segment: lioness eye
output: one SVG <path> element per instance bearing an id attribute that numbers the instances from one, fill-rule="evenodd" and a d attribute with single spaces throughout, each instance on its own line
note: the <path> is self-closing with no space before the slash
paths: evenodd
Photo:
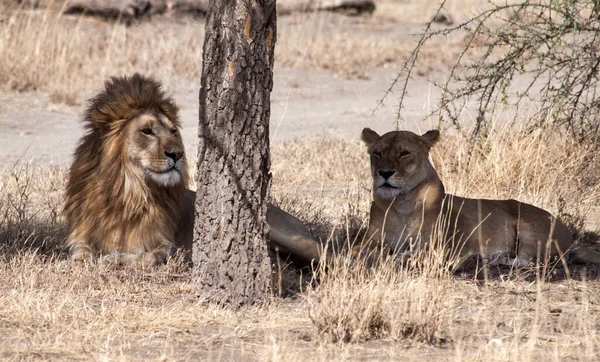
<path id="1" fill-rule="evenodd" d="M 174 129 L 171 131 L 172 135 L 174 135 L 178 132 L 176 131 L 178 130 Z"/>
<path id="2" fill-rule="evenodd" d="M 381 157 L 381 153 L 376 151 L 377 152 L 373 152 L 373 156 L 376 158 L 380 158 Z"/>
<path id="3" fill-rule="evenodd" d="M 410 153 L 411 152 L 406 151 L 402 151 L 400 154 L 400 158 L 408 156 Z"/>
<path id="4" fill-rule="evenodd" d="M 143 128 L 141 132 L 144 134 L 149 135 L 153 134 L 153 133 L 152 129 L 149 128 L 145 128 L 144 130 Z"/>

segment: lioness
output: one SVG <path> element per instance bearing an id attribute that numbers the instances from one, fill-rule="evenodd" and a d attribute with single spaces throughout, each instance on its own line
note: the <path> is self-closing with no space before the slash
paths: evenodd
<path id="1" fill-rule="evenodd" d="M 431 130 L 420 136 L 409 131 L 392 131 L 381 136 L 369 128 L 362 130 L 362 139 L 368 147 L 373 183 L 373 201 L 371 205 L 368 233 L 368 247 L 382 247 L 392 252 L 409 252 L 429 245 L 435 238 L 439 239 L 458 262 L 473 254 L 490 257 L 502 264 L 525 266 L 536 260 L 544 261 L 556 256 L 561 257 L 573 247 L 573 239 L 565 225 L 546 211 L 532 205 L 513 200 L 470 199 L 446 194 L 443 184 L 428 158 L 429 152 L 439 139 L 439 131 Z M 600 253 L 582 247 L 574 248 L 576 260 L 587 263 L 600 263 Z"/>
<path id="2" fill-rule="evenodd" d="M 152 265 L 162 263 L 178 248 L 183 248 L 188 254 L 191 250 L 195 193 L 186 189 L 188 172 L 178 117 L 178 108 L 172 99 L 164 94 L 158 82 L 135 73 L 132 77 L 114 77 L 105 83 L 105 90 L 92 99 L 84 117 L 84 122 L 87 132 L 81 139 L 75 152 L 69 175 L 64 212 L 69 234 L 66 243 L 73 260 L 89 259 L 102 254 L 114 263 Z M 319 258 L 320 247 L 310 236 L 309 230 L 295 217 L 272 205 L 268 207 L 267 221 L 271 227 L 271 245 L 310 260 Z"/>

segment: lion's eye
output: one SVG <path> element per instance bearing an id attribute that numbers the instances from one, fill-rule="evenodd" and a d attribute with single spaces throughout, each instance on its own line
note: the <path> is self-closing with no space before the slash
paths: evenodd
<path id="1" fill-rule="evenodd" d="M 375 152 L 373 152 L 373 156 L 376 158 L 380 158 L 381 157 L 381 153 L 377 151 Z"/>
<path id="2" fill-rule="evenodd" d="M 152 129 L 150 128 L 145 128 L 141 130 L 142 133 L 146 135 L 152 135 L 153 133 Z"/>
<path id="3" fill-rule="evenodd" d="M 177 130 L 176 129 L 172 129 L 174 130 L 171 130 L 172 135 L 176 135 L 177 134 Z"/>
<path id="4" fill-rule="evenodd" d="M 410 152 L 408 151 L 404 151 L 400 152 L 400 158 L 406 157 L 406 156 L 410 155 Z"/>

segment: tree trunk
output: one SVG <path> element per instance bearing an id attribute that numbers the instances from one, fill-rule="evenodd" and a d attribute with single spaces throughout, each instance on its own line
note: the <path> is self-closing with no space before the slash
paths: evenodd
<path id="1" fill-rule="evenodd" d="M 207 14 L 200 96 L 200 111 L 196 211 L 193 252 L 195 286 L 197 294 L 215 302 L 238 306 L 250 304 L 263 300 L 271 293 L 271 259 L 267 242 L 269 229 L 266 222 L 267 200 L 271 180 L 269 146 L 270 95 L 273 84 L 272 72 L 276 27 L 275 0 L 211 0 Z"/>

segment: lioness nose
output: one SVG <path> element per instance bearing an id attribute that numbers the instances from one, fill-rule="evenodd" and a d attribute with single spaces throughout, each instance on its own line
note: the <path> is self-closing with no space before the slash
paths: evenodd
<path id="1" fill-rule="evenodd" d="M 169 152 L 165 151 L 165 155 L 170 158 L 174 160 L 175 162 L 179 160 L 183 155 L 183 151 L 181 151 Z"/>
<path id="2" fill-rule="evenodd" d="M 383 178 L 387 180 L 390 177 L 396 172 L 394 171 L 382 170 L 378 170 L 378 174 L 383 177 Z"/>

